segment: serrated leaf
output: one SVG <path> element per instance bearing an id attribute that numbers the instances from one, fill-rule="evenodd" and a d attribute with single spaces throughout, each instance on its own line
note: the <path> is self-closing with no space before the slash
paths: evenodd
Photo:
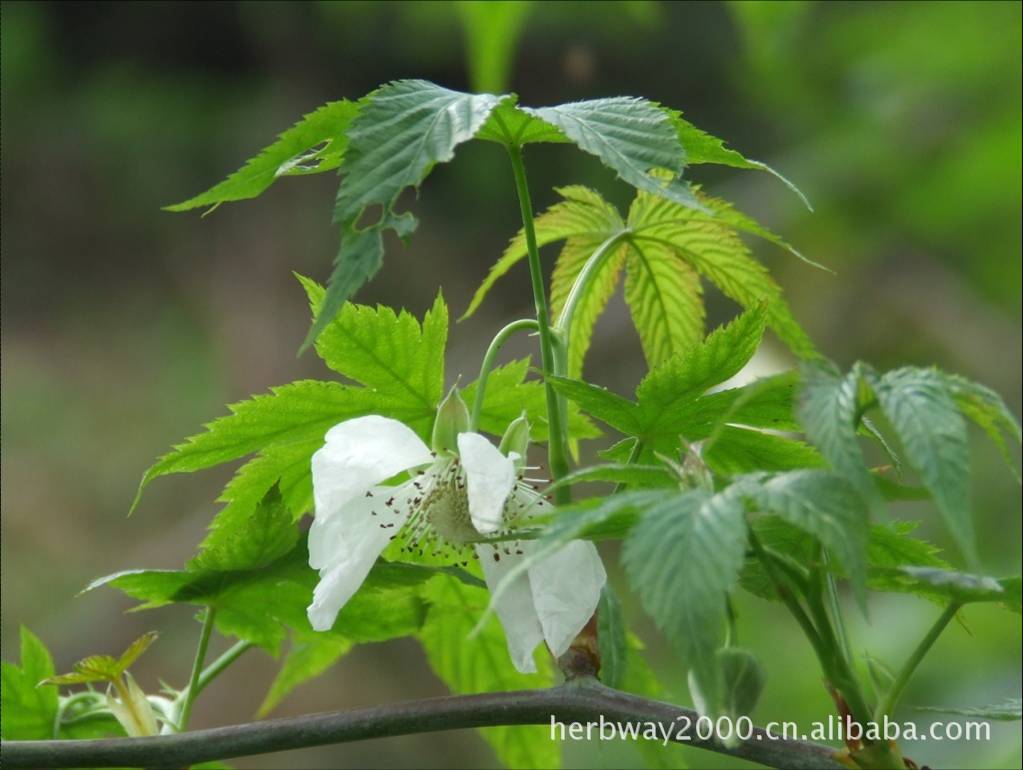
<path id="1" fill-rule="evenodd" d="M 793 371 L 782 374 L 758 379 L 744 386 L 713 392 L 700 397 L 694 404 L 690 415 L 681 431 L 691 442 L 714 436 L 725 424 L 738 424 L 777 431 L 798 432 L 801 427 L 795 416 L 794 411 L 799 383 L 798 372 Z"/>
<path id="2" fill-rule="evenodd" d="M 332 666 L 354 646 L 351 641 L 327 635 L 316 634 L 307 637 L 295 638 L 257 713 L 257 718 L 264 718 L 279 705 L 290 692 L 303 683 L 320 675 Z"/>
<path id="3" fill-rule="evenodd" d="M 188 569 L 195 571 L 237 571 L 258 569 L 276 561 L 291 551 L 298 541 L 299 533 L 291 513 L 284 504 L 278 486 L 272 486 L 251 513 L 242 508 L 227 508 L 216 517 L 211 525 L 210 532 L 200 545 L 198 555 L 189 562 Z"/>
<path id="4" fill-rule="evenodd" d="M 998 447 L 1017 480 L 1021 480 L 1017 462 L 1009 446 L 1009 440 L 1019 444 L 1023 438 L 1019 422 L 1000 396 L 994 391 L 984 386 L 957 375 L 941 373 L 947 388 L 962 414 L 981 428 Z"/>
<path id="5" fill-rule="evenodd" d="M 1017 611 L 1020 604 L 1020 585 L 1018 577 L 1000 580 L 990 577 L 928 566 L 904 565 L 899 567 L 875 569 L 875 573 L 883 573 L 891 582 L 891 586 L 896 586 L 903 592 L 942 597 L 959 603 L 994 602 L 1003 603 Z"/>
<path id="6" fill-rule="evenodd" d="M 624 181 L 637 189 L 664 196 L 681 204 L 699 207 L 686 183 L 676 178 L 665 180 L 650 174 L 651 169 L 669 170 L 678 178 L 684 166 L 683 150 L 668 118 L 658 106 L 644 99 L 629 97 L 614 97 L 576 102 L 543 108 L 520 108 L 525 112 L 556 127 L 582 150 L 597 157 Z"/>
<path id="7" fill-rule="evenodd" d="M 1001 703 L 977 707 L 915 707 L 918 711 L 957 715 L 996 721 L 1017 721 L 1023 718 L 1023 700 L 1016 698 L 1009 698 Z"/>
<path id="8" fill-rule="evenodd" d="M 175 212 L 257 197 L 281 176 L 318 173 L 337 168 L 340 164 L 347 145 L 346 130 L 359 110 L 359 103 L 341 100 L 328 103 L 306 115 L 292 127 L 280 134 L 277 140 L 245 163 L 243 167 L 207 191 L 180 203 L 168 206 L 166 210 Z"/>
<path id="9" fill-rule="evenodd" d="M 703 337 L 705 312 L 699 275 L 686 263 L 676 258 L 670 250 L 657 243 L 646 244 L 633 239 L 628 248 L 628 268 L 625 282 L 624 293 L 649 366 L 655 367 L 699 343 Z"/>
<path id="10" fill-rule="evenodd" d="M 222 571 L 198 570 L 131 570 L 117 573 L 92 581 L 85 591 L 109 585 L 144 603 L 136 609 L 150 609 L 173 603 L 183 603 L 217 608 L 215 623 L 221 633 L 247 640 L 276 654 L 289 628 L 304 634 L 314 634 L 305 615 L 319 576 L 309 566 L 305 543 L 299 542 L 288 554 L 261 569 Z M 330 634 L 354 642 L 380 641 L 414 633 L 422 622 L 424 607 L 418 596 L 417 584 L 438 573 L 426 567 L 409 572 L 395 565 L 378 563 L 359 590 L 343 608 Z"/>
<path id="11" fill-rule="evenodd" d="M 677 482 L 672 475 L 664 466 L 629 463 L 609 463 L 576 469 L 560 478 L 549 487 L 547 491 L 563 486 L 568 486 L 588 482 L 608 482 L 628 485 L 632 487 L 652 487 L 675 486 Z"/>
<path id="12" fill-rule="evenodd" d="M 726 295 L 747 309 L 767 303 L 767 324 L 799 358 L 814 358 L 819 354 L 792 314 L 782 295 L 781 287 L 773 280 L 765 267 L 751 256 L 749 249 L 739 236 L 737 231 L 746 231 L 765 237 L 773 234 L 724 202 L 701 193 L 696 195 L 708 212 L 696 211 L 668 200 L 640 192 L 632 203 L 627 220 L 631 243 L 665 249 L 706 278 Z M 775 236 L 768 240 L 785 244 Z"/>
<path id="13" fill-rule="evenodd" d="M 832 467 L 851 481 L 866 501 L 876 504 L 877 491 L 866 467 L 862 451 L 857 438 L 857 423 L 861 413 L 859 397 L 860 377 L 857 369 L 844 376 L 829 362 L 809 362 L 802 367 L 800 400 L 797 411 L 807 436 L 816 445 Z"/>
<path id="14" fill-rule="evenodd" d="M 641 381 L 636 391 L 640 414 L 647 431 L 674 431 L 678 424 L 680 411 L 710 388 L 732 377 L 746 365 L 759 346 L 765 325 L 766 311 L 762 305 L 744 313 L 711 333 L 702 344 L 670 359 L 652 371 Z"/>
<path id="15" fill-rule="evenodd" d="M 852 485 L 842 475 L 822 470 L 802 470 L 766 477 L 753 478 L 737 481 L 735 487 L 761 511 L 775 515 L 812 536 L 836 556 L 848 576 L 859 599 L 865 601 L 869 531 L 868 513 L 863 500 Z"/>
<path id="16" fill-rule="evenodd" d="M 52 657 L 44 644 L 23 625 L 20 629 L 20 665 L 5 661 L 0 666 L 0 727 L 4 740 L 33 740 L 50 739 L 54 737 L 54 725 L 58 707 L 58 691 L 56 686 L 39 684 L 55 675 Z"/>
<path id="17" fill-rule="evenodd" d="M 153 479 L 169 474 L 191 472 L 215 466 L 265 449 L 309 442 L 322 442 L 323 436 L 330 427 L 342 420 L 380 411 L 381 400 L 370 391 L 345 386 L 339 383 L 303 380 L 270 389 L 270 393 L 227 406 L 231 414 L 207 424 L 205 432 L 187 438 L 147 470 L 140 484 L 139 495 Z"/>
<path id="18" fill-rule="evenodd" d="M 637 436 L 643 432 L 644 426 L 639 418 L 637 404 L 614 393 L 605 388 L 578 380 L 553 376 L 546 378 L 558 393 L 575 403 L 585 412 L 621 432 Z"/>
<path id="19" fill-rule="evenodd" d="M 974 532 L 970 507 L 970 468 L 968 443 L 965 423 L 940 374 L 935 371 L 907 367 L 887 372 L 875 382 L 874 390 L 880 405 L 902 442 L 907 460 L 918 473 L 923 484 L 932 494 L 949 530 L 971 564 L 977 561 Z"/>
<path id="20" fill-rule="evenodd" d="M 398 215 L 394 210 L 399 194 L 408 187 L 418 187 L 436 164 L 451 160 L 458 145 L 473 138 L 498 104 L 509 97 L 486 94 L 473 95 L 453 91 L 422 80 L 398 80 L 383 86 L 369 95 L 348 129 L 348 146 L 340 167 L 342 178 L 334 209 L 334 221 L 341 226 L 342 240 L 325 296 L 303 347 L 315 341 L 347 299 L 380 268 L 383 254 L 382 234 L 385 229 L 392 229 L 401 237 L 409 236 L 417 224 L 411 214 Z M 360 228 L 360 220 L 367 208 L 381 206 L 381 214 L 370 224 Z"/>
<path id="21" fill-rule="evenodd" d="M 474 637 L 468 637 L 488 604 L 487 590 L 471 588 L 449 577 L 439 577 L 426 586 L 426 595 L 431 605 L 419 636 L 431 666 L 436 673 L 454 693 L 473 693 L 517 690 L 548 686 L 553 680 L 546 654 L 536 653 L 539 674 L 521 674 L 508 664 L 505 636 L 497 619 L 491 617 Z M 491 744 L 502 763 L 512 768 L 556 768 L 560 766 L 560 746 L 549 739 L 548 728 L 541 726 L 508 726 L 481 729 L 482 736 Z"/>
<path id="22" fill-rule="evenodd" d="M 498 436 L 502 435 L 509 424 L 525 411 L 530 427 L 530 440 L 538 442 L 547 442 L 549 434 L 547 419 L 546 398 L 542 380 L 524 380 L 530 368 L 530 357 L 525 357 L 494 368 L 489 374 L 480 419 L 479 430 Z M 573 439 L 594 438 L 601 435 L 599 429 L 581 413 L 577 405 L 571 404 L 568 410 L 567 420 L 568 436 Z M 463 396 L 468 404 L 473 402 L 478 384 L 475 380 L 463 389 Z"/>
<path id="23" fill-rule="evenodd" d="M 117 669 L 121 672 L 127 671 L 134 662 L 155 642 L 158 637 L 158 632 L 152 631 L 143 635 L 134 641 L 121 655 L 117 661 Z"/>
<path id="24" fill-rule="evenodd" d="M 720 674 L 716 667 L 715 652 L 721 645 L 726 617 L 726 598 L 736 585 L 745 556 L 747 533 L 742 502 L 738 496 L 726 494 L 710 495 L 699 489 L 672 497 L 644 512 L 624 543 L 622 557 L 629 582 L 646 611 L 674 645 L 682 659 L 698 678 L 710 713 L 718 713 L 721 695 Z"/>
<path id="25" fill-rule="evenodd" d="M 716 433 L 713 442 L 703 448 L 701 456 L 708 467 L 716 473 L 725 476 L 732 476 L 759 471 L 782 471 L 823 466 L 823 460 L 817 450 L 804 442 L 760 431 L 726 425 Z"/>
<path id="26" fill-rule="evenodd" d="M 680 112 L 673 110 L 665 110 L 675 126 L 679 141 L 685 150 L 687 165 L 710 163 L 728 166 L 736 168 L 766 171 L 778 179 L 797 195 L 809 211 L 813 210 L 807 198 L 793 183 L 772 168 L 762 162 L 748 159 L 737 151 L 726 147 L 722 140 L 698 128 L 683 118 Z"/>
<path id="27" fill-rule="evenodd" d="M 616 208 L 608 203 L 596 192 L 583 186 L 575 185 L 554 189 L 564 199 L 534 218 L 534 227 L 538 248 L 558 241 L 571 239 L 581 252 L 588 246 L 592 246 L 591 252 L 604 240 L 625 226 Z M 467 309 L 460 320 L 464 320 L 476 311 L 489 291 L 498 280 L 527 255 L 525 233 L 520 230 L 511 240 L 500 258 L 491 268 L 482 284 L 476 291 Z M 558 312 L 570 286 L 566 280 L 559 280 L 556 286 L 552 282 L 552 307 Z"/>

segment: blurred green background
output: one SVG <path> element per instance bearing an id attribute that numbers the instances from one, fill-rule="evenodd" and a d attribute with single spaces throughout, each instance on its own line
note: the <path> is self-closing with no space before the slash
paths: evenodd
<path id="1" fill-rule="evenodd" d="M 335 176 L 284 180 L 255 202 L 224 206 L 205 219 L 159 211 L 222 178 L 303 113 L 330 99 L 359 96 L 393 77 L 423 77 L 454 88 L 514 89 L 531 106 L 617 94 L 644 96 L 684 110 L 690 120 L 794 179 L 817 205 L 813 215 L 768 175 L 703 167 L 693 177 L 758 217 L 838 275 L 815 271 L 771 248 L 755 247 L 789 293 L 794 309 L 824 351 L 840 362 L 937 364 L 994 386 L 1021 411 L 1020 3 L 485 3 L 43 3 L 4 2 L 2 12 L 3 657 L 16 658 L 17 625 L 24 622 L 52 646 L 60 670 L 86 653 L 118 651 L 141 632 L 158 626 L 164 635 L 136 672 L 143 686 L 155 690 L 157 673 L 178 684 L 186 679 L 196 630 L 187 608 L 124 616 L 129 601 L 111 591 L 74 598 L 91 577 L 130 567 L 179 567 L 201 538 L 227 473 L 210 472 L 156 483 L 133 519 L 124 516 L 142 472 L 163 449 L 223 411 L 223 404 L 302 376 L 326 376 L 313 356 L 294 357 L 309 318 L 291 269 L 325 279 L 337 240 L 329 221 Z M 423 311 L 440 285 L 458 312 L 518 224 L 510 173 L 498 147 L 468 145 L 429 178 L 415 207 L 423 222 L 411 246 L 392 248 L 385 270 L 358 297 Z M 907 704 L 978 705 L 1020 695 L 1020 617 L 995 609 L 971 609 L 941 640 L 907 695 Z M 441 689 L 413 642 L 360 647 L 320 680 L 297 691 L 278 712 L 294 714 L 439 694 Z M 744 597 L 740 600 L 742 644 L 758 652 L 770 677 L 756 720 L 810 720 L 830 709 L 809 649 L 782 610 Z M 239 767 L 490 766 L 494 760 L 477 736 L 464 732 L 370 742 L 236 762 Z M 976 441 L 975 500 L 984 556 L 995 575 L 1020 572 L 1020 491 L 992 448 Z M 893 666 L 901 662 L 938 610 L 915 599 L 877 597 L 868 622 L 854 614 L 858 641 Z M 499 286 L 476 320 L 453 328 L 448 376 L 476 371 L 484 344 L 503 322 L 530 313 L 528 277 L 519 269 Z M 275 671 L 267 656 L 252 652 L 197 703 L 195 725 L 226 724 L 250 719 Z M 589 378 L 628 393 L 644 369 L 622 302 L 614 301 L 586 366 Z M 553 203 L 552 186 L 575 181 L 599 186 L 621 203 L 629 192 L 593 159 L 558 145 L 529 151 L 535 206 Z M 916 744 L 907 752 L 921 764 L 969 767 L 1020 767 L 1020 730 L 1018 724 L 995 724 L 990 744 Z M 685 701 L 684 677 L 632 600 L 627 607 L 672 695 Z M 619 768 L 639 761 L 626 746 L 569 746 L 567 764 Z M 931 509 L 906 507 L 898 515 L 924 519 L 922 534 L 945 544 Z M 736 308 L 711 297 L 711 320 L 724 321 Z M 707 754 L 688 754 L 692 766 L 730 766 Z M 763 367 L 785 366 L 781 348 L 767 348 Z"/>

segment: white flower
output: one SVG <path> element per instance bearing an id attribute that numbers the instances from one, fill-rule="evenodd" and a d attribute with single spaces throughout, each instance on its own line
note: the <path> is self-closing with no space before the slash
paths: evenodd
<path id="1" fill-rule="evenodd" d="M 465 431 L 457 435 L 458 455 L 433 453 L 411 429 L 396 420 L 372 415 L 341 422 L 326 433 L 325 444 L 312 458 L 315 517 L 309 533 L 310 565 L 321 574 L 307 615 L 315 630 L 331 629 L 338 613 L 364 581 L 375 562 L 392 540 L 399 540 L 405 550 L 444 557 L 461 564 L 477 557 L 492 592 L 511 568 L 531 550 L 531 543 L 473 543 L 484 537 L 507 533 L 513 525 L 549 503 L 518 475 L 515 452 L 505 455 L 480 434 Z M 521 672 L 534 672 L 533 650 L 544 639 L 554 656 L 563 654 L 594 612 L 607 576 L 594 545 L 587 541 L 573 541 L 523 572 L 500 595 L 494 608 L 504 628 L 512 663 Z M 398 486 L 380 486 L 385 481 L 407 471 L 411 478 Z"/>

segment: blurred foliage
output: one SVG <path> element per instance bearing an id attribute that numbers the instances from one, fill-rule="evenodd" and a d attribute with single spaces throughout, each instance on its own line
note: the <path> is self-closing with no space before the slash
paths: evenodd
<path id="1" fill-rule="evenodd" d="M 140 473 L 172 439 L 271 383 L 324 375 L 312 356 L 293 358 L 309 317 L 288 270 L 319 274 L 337 242 L 328 222 L 335 179 L 283 181 L 263 200 L 223 208 L 207 219 L 171 217 L 158 209 L 221 178 L 301 114 L 331 99 L 357 97 L 391 78 L 424 77 L 454 88 L 511 88 L 536 105 L 618 94 L 637 94 L 684 110 L 688 119 L 793 178 L 815 203 L 814 215 L 769 177 L 701 168 L 695 177 L 840 274 L 837 280 L 767 247 L 758 249 L 821 350 L 847 363 L 862 357 L 881 367 L 935 363 L 996 387 L 1020 412 L 1020 4 L 1014 3 L 542 3 L 498 10 L 510 25 L 504 32 L 478 9 L 453 3 L 4 3 L 2 28 L 2 382 L 4 658 L 16 658 L 19 622 L 51 643 L 60 670 L 86 649 L 116 649 L 149 628 L 112 594 L 71 598 L 95 576 L 131 566 L 179 566 L 201 539 L 225 475 L 155 488 L 148 513 L 124 520 Z M 440 286 L 457 313 L 518 226 L 508 172 L 497 148 L 469 147 L 460 163 L 436 171 L 418 208 L 423 224 L 411 249 L 393 248 L 389 266 L 358 298 L 424 311 Z M 985 703 L 1020 693 L 1019 622 L 993 608 L 974 607 L 943 637 L 906 696 L 910 704 Z M 745 596 L 738 605 L 740 642 L 764 661 L 768 681 L 755 717 L 810 720 L 831 706 L 793 628 L 765 603 Z M 400 643 L 361 651 L 281 705 L 282 715 L 441 693 L 422 658 Z M 453 734 L 409 738 L 236 763 L 247 768 L 280 764 L 449 766 L 454 756 L 468 767 L 493 762 L 482 741 Z M 1002 470 L 996 450 L 979 447 L 975 492 L 980 552 L 1007 572 L 1019 572 L 1020 491 Z M 885 597 L 852 630 L 890 666 L 898 666 L 937 610 L 917 598 Z M 572 182 L 598 187 L 616 206 L 628 203 L 628 191 L 595 161 L 555 146 L 530 152 L 536 210 L 555 202 L 552 187 Z M 482 346 L 501 323 L 529 306 L 528 280 L 511 273 L 474 322 L 451 329 L 449 376 L 476 371 Z M 586 359 L 589 374 L 619 392 L 630 392 L 645 369 L 622 302 L 614 299 L 596 331 L 608 341 Z M 195 724 L 247 720 L 272 679 L 274 667 L 254 656 L 198 702 Z M 911 758 L 948 766 L 1019 767 L 1019 727 L 995 724 L 992 743 L 912 747 Z M 185 674 L 196 629 L 184 612 L 138 669 Z M 621 590 L 623 608 L 675 700 L 687 700 L 683 679 L 631 596 Z M 636 762 L 614 746 L 569 745 L 566 764 Z M 707 295 L 712 324 L 735 313 L 727 299 Z M 727 763 L 703 753 L 690 756 L 694 764 Z M 920 535 L 943 543 L 939 528 L 921 527 Z"/>

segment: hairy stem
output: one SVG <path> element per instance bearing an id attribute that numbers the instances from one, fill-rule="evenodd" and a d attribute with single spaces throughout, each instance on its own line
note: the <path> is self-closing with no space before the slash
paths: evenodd
<path id="1" fill-rule="evenodd" d="M 875 720 L 880 721 L 886 716 L 892 716 L 905 687 L 918 666 L 949 623 L 955 617 L 961 606 L 958 602 L 952 602 L 943 612 L 914 650 L 901 669 L 890 687 L 879 703 L 875 712 Z"/>
<path id="2" fill-rule="evenodd" d="M 540 342 L 542 370 L 546 378 L 556 372 L 554 333 L 551 327 L 542 271 L 535 232 L 533 211 L 521 149 L 516 145 L 508 145 L 507 149 L 513 170 L 528 253 L 528 260 Z M 562 417 L 562 412 L 557 395 L 550 383 L 545 381 L 545 392 L 548 415 L 548 457 L 552 481 L 564 476 L 568 469 L 566 446 L 566 434 Z M 555 501 L 559 504 L 570 502 L 570 488 L 562 487 L 555 490 Z"/>
<path id="3" fill-rule="evenodd" d="M 675 736 L 685 735 L 684 744 L 778 768 L 842 768 L 834 748 L 813 743 L 773 738 L 758 727 L 752 737 L 731 749 L 695 734 L 697 714 L 689 709 L 612 690 L 591 679 L 581 679 L 549 689 L 445 697 L 345 712 L 326 713 L 154 737 L 61 741 L 2 741 L 4 768 L 113 767 L 181 768 L 199 762 L 385 737 L 489 726 L 535 724 L 551 726 L 553 740 L 562 740 L 560 724 L 605 720 L 624 724 L 655 725 Z M 684 720 L 689 720 L 689 732 L 683 733 Z"/>
<path id="4" fill-rule="evenodd" d="M 482 412 L 487 381 L 491 370 L 493 369 L 496 357 L 501 348 L 512 335 L 520 331 L 530 330 L 536 332 L 539 328 L 538 322 L 533 319 L 521 319 L 510 323 L 501 329 L 493 339 L 485 354 L 477 382 L 477 387 L 470 415 L 469 430 L 476 432 Z"/>
<path id="5" fill-rule="evenodd" d="M 179 730 L 186 730 L 194 702 L 199 692 L 198 684 L 203 668 L 205 657 L 207 651 L 216 613 L 214 607 L 207 607 L 205 613 L 188 686 L 183 695 L 183 700 L 177 724 Z"/>

